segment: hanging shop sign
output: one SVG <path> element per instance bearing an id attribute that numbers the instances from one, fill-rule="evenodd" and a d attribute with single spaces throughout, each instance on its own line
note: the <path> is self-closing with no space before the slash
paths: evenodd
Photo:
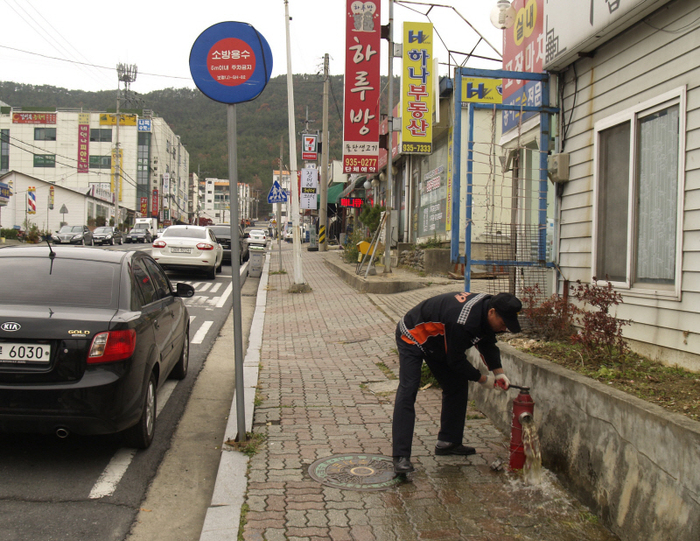
<path id="1" fill-rule="evenodd" d="M 151 208 L 151 213 L 152 217 L 158 217 L 159 209 L 159 202 L 158 191 L 159 190 L 155 189 L 152 191 Z"/>
<path id="2" fill-rule="evenodd" d="M 317 209 L 318 168 L 305 168 L 301 170 L 300 181 L 300 208 L 313 210 Z"/>
<path id="3" fill-rule="evenodd" d="M 272 52 L 265 38 L 250 24 L 239 22 L 222 22 L 209 27 L 199 35 L 192 47 L 189 60 L 190 70 L 194 82 L 198 89 L 211 99 L 223 103 L 232 104 L 250 101 L 256 98 L 264 89 L 270 78 L 273 64 Z"/>
<path id="4" fill-rule="evenodd" d="M 89 127 L 90 117 L 89 113 L 79 113 L 78 138 L 78 149 L 77 172 L 80 173 L 89 173 Z"/>
<path id="5" fill-rule="evenodd" d="M 309 161 L 316 161 L 318 158 L 317 145 L 317 141 L 318 137 L 314 134 L 303 134 L 302 137 L 302 159 Z"/>
<path id="6" fill-rule="evenodd" d="M 348 208 L 361 208 L 365 201 L 361 198 L 345 197 L 338 200 L 341 207 Z"/>
<path id="7" fill-rule="evenodd" d="M 402 116 L 401 144 L 402 154 L 430 154 L 432 150 L 432 120 L 435 97 L 435 92 L 433 86 L 432 64 L 433 44 L 433 25 L 429 23 L 423 23 L 405 22 L 403 28 L 403 39 L 404 46 L 402 80 L 401 88 Z"/>
<path id="8" fill-rule="evenodd" d="M 137 126 L 137 120 L 138 118 L 136 114 L 125 114 L 119 113 L 119 126 Z M 116 120 L 117 114 L 100 114 L 100 122 L 99 122 L 101 126 L 116 126 L 117 122 Z"/>
<path id="9" fill-rule="evenodd" d="M 462 100 L 463 107 L 469 106 L 464 104 L 471 103 L 493 103 L 498 104 L 502 103 L 502 79 L 476 78 L 462 77 Z"/>
<path id="10" fill-rule="evenodd" d="M 346 0 L 346 49 L 343 136 L 343 173 L 376 173 L 379 150 L 380 88 L 380 48 L 381 36 L 380 13 L 380 1 Z"/>
<path id="11" fill-rule="evenodd" d="M 10 198 L 12 195 L 12 191 L 9 185 L 4 183 L 0 183 L 0 206 L 6 206 L 9 202 Z"/>

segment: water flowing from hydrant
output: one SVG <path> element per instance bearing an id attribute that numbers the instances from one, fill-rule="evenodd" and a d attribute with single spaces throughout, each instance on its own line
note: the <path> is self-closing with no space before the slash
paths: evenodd
<path id="1" fill-rule="evenodd" d="M 526 483 L 532 485 L 537 485 L 541 484 L 543 476 L 539 438 L 537 432 L 537 427 L 531 416 L 530 418 L 521 420 L 522 430 L 522 440 L 524 451 L 526 457 L 523 469 L 523 477 Z"/>

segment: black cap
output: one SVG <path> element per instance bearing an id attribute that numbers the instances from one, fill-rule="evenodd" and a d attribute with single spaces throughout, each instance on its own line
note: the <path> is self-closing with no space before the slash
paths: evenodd
<path id="1" fill-rule="evenodd" d="M 518 313 L 522 308 L 522 302 L 516 297 L 509 293 L 500 293 L 492 297 L 490 304 L 490 307 L 495 309 L 497 313 L 503 320 L 509 332 L 514 333 L 518 333 L 522 331 L 517 317 Z"/>

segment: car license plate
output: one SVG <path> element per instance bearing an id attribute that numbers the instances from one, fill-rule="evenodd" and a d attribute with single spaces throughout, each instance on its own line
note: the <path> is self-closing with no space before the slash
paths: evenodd
<path id="1" fill-rule="evenodd" d="M 50 361 L 51 351 L 50 345 L 46 344 L 9 343 L 8 343 L 4 342 L 0 344 L 0 362 L 18 363 L 37 362 L 47 363 Z"/>
<path id="2" fill-rule="evenodd" d="M 172 253 L 191 253 L 191 249 L 190 248 L 186 248 L 172 247 L 171 250 Z"/>

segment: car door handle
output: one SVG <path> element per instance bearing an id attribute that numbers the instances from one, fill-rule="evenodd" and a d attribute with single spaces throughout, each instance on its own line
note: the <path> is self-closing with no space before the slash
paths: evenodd
<path id="1" fill-rule="evenodd" d="M 154 327 L 157 329 L 159 329 L 160 325 L 158 321 L 156 319 L 154 322 Z"/>

